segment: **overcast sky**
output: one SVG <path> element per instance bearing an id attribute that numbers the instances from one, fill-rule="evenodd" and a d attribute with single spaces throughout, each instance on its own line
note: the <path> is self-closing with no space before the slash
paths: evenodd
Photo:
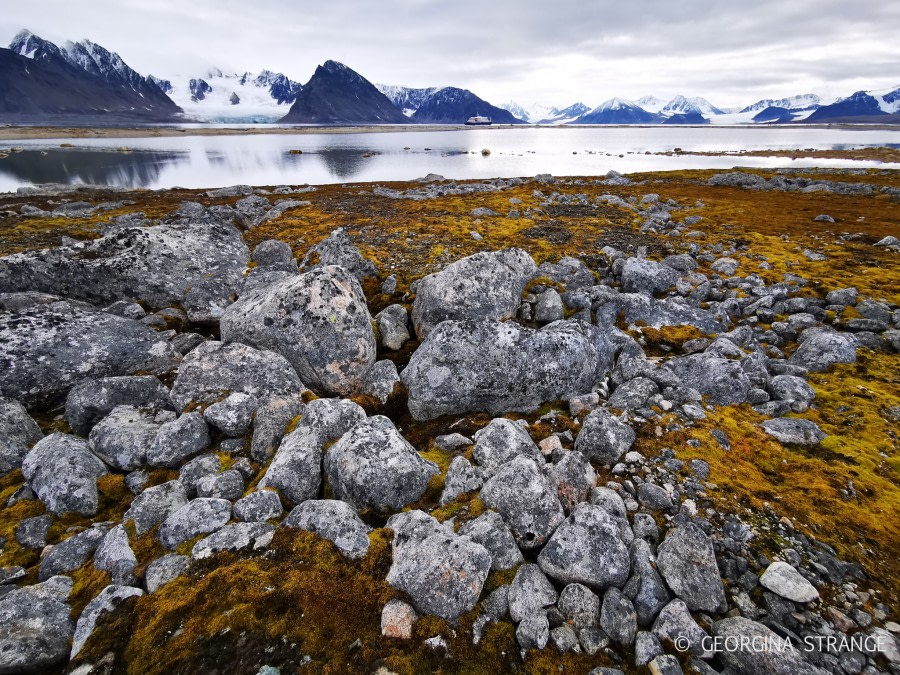
<path id="1" fill-rule="evenodd" d="M 510 100 L 565 105 L 579 100 L 593 106 L 611 97 L 702 96 L 719 106 L 741 106 L 762 98 L 814 92 L 826 97 L 844 96 L 860 89 L 882 89 L 900 85 L 900 2 L 894 0 L 584 0 L 336 0 L 309 2 L 298 0 L 92 0 L 81 2 L 71 0 L 5 0 L 0 22 L 0 38 L 4 45 L 23 27 L 57 43 L 87 38 L 117 52 L 141 74 L 200 76 L 211 66 L 239 72 L 270 68 L 305 83 L 317 65 L 330 58 L 345 63 L 371 81 L 412 86 L 461 86 L 496 104 Z"/>

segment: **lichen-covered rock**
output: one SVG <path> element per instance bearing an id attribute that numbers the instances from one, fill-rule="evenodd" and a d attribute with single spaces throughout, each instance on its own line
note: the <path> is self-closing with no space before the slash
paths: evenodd
<path id="1" fill-rule="evenodd" d="M 71 387 L 85 378 L 125 375 L 140 371 L 162 374 L 174 369 L 181 357 L 176 350 L 156 332 L 140 322 L 97 311 L 81 303 L 61 301 L 34 307 L 19 313 L 0 312 L 0 388 L 5 396 L 17 399 L 26 406 L 53 403 L 65 396 Z"/>
<path id="2" fill-rule="evenodd" d="M 256 551 L 267 547 L 271 542 L 274 535 L 275 529 L 272 525 L 262 522 L 241 522 L 226 525 L 209 536 L 197 542 L 191 550 L 191 559 L 195 560 L 204 559 L 224 551 L 237 551 L 245 549 Z"/>
<path id="3" fill-rule="evenodd" d="M 669 532 L 657 550 L 657 567 L 668 585 L 679 599 L 684 601 L 688 608 L 694 611 L 719 612 L 724 611 L 727 606 L 722 582 L 717 565 L 712 542 L 707 534 L 695 524 L 688 522 Z"/>
<path id="4" fill-rule="evenodd" d="M 658 573 L 656 559 L 650 545 L 646 540 L 638 538 L 631 543 L 630 550 L 632 564 L 631 575 L 625 590 L 631 599 L 635 609 L 639 626 L 649 626 L 662 609 L 671 599 L 671 595 L 662 578 Z"/>
<path id="5" fill-rule="evenodd" d="M 416 351 L 400 377 L 409 391 L 409 409 L 416 420 L 426 420 L 449 414 L 483 411 L 493 414 L 532 411 L 545 402 L 567 399 L 590 390 L 611 366 L 613 350 L 604 333 L 596 327 L 580 321 L 555 322 L 537 331 L 509 323 L 462 321 L 445 321 L 430 332 L 424 343 Z"/>
<path id="6" fill-rule="evenodd" d="M 16 673 L 35 672 L 49 668 L 65 660 L 69 653 L 69 642 L 76 628 L 70 617 L 68 596 L 72 588 L 72 581 L 65 577 L 54 577 L 41 583 L 14 589 L 0 599 L 0 673 Z"/>
<path id="7" fill-rule="evenodd" d="M 601 508 L 592 504 L 583 503 L 576 506 L 571 515 L 558 527 L 537 558 L 538 564 L 547 575 L 562 583 L 582 583 L 594 589 L 601 590 L 612 586 L 621 587 L 627 581 L 631 565 L 628 551 L 620 536 L 618 526 L 611 516 Z"/>
<path id="8" fill-rule="evenodd" d="M 595 488 L 591 491 L 590 502 L 600 507 L 610 515 L 619 528 L 620 537 L 626 545 L 631 544 L 637 533 L 633 531 L 628 519 L 628 511 L 623 499 L 618 493 L 610 488 L 604 486 Z M 636 514 L 636 523 L 637 517 L 641 514 Z"/>
<path id="9" fill-rule="evenodd" d="M 368 534 L 371 530 L 347 503 L 337 500 L 308 500 L 293 509 L 283 523 L 285 527 L 296 528 L 314 533 L 321 537 L 330 541 L 339 549 L 342 554 L 352 559 L 357 559 L 365 556 L 369 548 Z"/>
<path id="10" fill-rule="evenodd" d="M 600 617 L 600 626 L 610 638 L 622 645 L 627 646 L 633 644 L 637 631 L 637 616 L 631 601 L 617 588 L 613 587 L 607 590 L 603 599 Z"/>
<path id="11" fill-rule="evenodd" d="M 473 466 L 464 456 L 458 455 L 453 458 L 445 476 L 444 487 L 440 500 L 442 506 L 451 502 L 460 495 L 470 491 L 480 490 L 484 482 L 481 469 Z"/>
<path id="12" fill-rule="evenodd" d="M 146 454 L 146 461 L 148 465 L 174 468 L 178 467 L 184 462 L 207 448 L 210 443 L 209 428 L 202 414 L 195 412 L 181 414 L 177 419 L 166 422 L 160 426 L 152 444 Z"/>
<path id="13" fill-rule="evenodd" d="M 411 444 L 399 434 L 389 418 L 381 416 L 374 416 L 357 424 L 328 449 L 324 461 L 324 468 L 335 496 L 351 504 L 358 509 L 371 508 L 381 511 L 401 509 L 404 505 L 417 500 L 424 492 L 432 475 L 439 473 L 437 466 L 420 455 Z"/>
<path id="14" fill-rule="evenodd" d="M 511 420 L 504 418 L 494 418 L 489 424 L 478 431 L 474 435 L 475 445 L 473 451 L 473 458 L 485 472 L 492 473 L 501 466 L 519 455 L 531 458 L 540 465 L 544 464 L 544 459 L 538 447 L 522 426 Z"/>
<path id="15" fill-rule="evenodd" d="M 171 393 L 171 399 L 179 411 L 191 403 L 212 403 L 234 392 L 241 392 L 263 399 L 275 396 L 299 396 L 305 392 L 306 388 L 288 361 L 282 356 L 271 351 L 259 350 L 243 344 L 206 341 L 189 353 L 181 362 Z"/>
<path id="16" fill-rule="evenodd" d="M 375 361 L 376 345 L 372 322 L 362 289 L 357 279 L 341 267 L 327 266 L 259 289 L 242 297 L 228 308 L 220 321 L 222 339 L 226 342 L 240 342 L 281 354 L 289 361 L 305 383 L 321 394 L 353 395 L 358 390 Z"/>
<path id="17" fill-rule="evenodd" d="M 283 508 L 276 492 L 269 490 L 256 490 L 243 497 L 234 504 L 234 516 L 239 520 L 247 522 L 260 522 L 280 518 L 283 513 Z"/>
<path id="18" fill-rule="evenodd" d="M 70 573 L 81 567 L 94 553 L 107 534 L 108 525 L 96 525 L 73 535 L 54 546 L 41 560 L 38 573 L 38 581 L 44 581 L 56 575 Z"/>
<path id="19" fill-rule="evenodd" d="M 459 529 L 459 534 L 469 537 L 486 548 L 492 556 L 492 569 L 497 570 L 509 569 L 524 561 L 524 559 L 509 528 L 498 513 L 492 511 L 488 511 L 474 519 L 462 524 Z"/>
<path id="20" fill-rule="evenodd" d="M 483 585 L 491 568 L 491 555 L 484 547 L 465 536 L 457 536 L 445 531 L 434 533 L 420 541 L 415 541 L 394 550 L 393 561 L 386 580 L 391 586 L 408 594 L 417 611 L 439 617 L 453 623 L 464 613 L 472 609 L 478 601 Z"/>
<path id="21" fill-rule="evenodd" d="M 586 501 L 591 490 L 596 484 L 596 472 L 586 458 L 578 450 L 565 453 L 557 463 L 546 466 L 546 474 L 556 489 L 557 496 L 567 515 L 579 503 Z"/>
<path id="22" fill-rule="evenodd" d="M 110 585 L 105 588 L 94 598 L 88 603 L 78 620 L 75 629 L 70 658 L 75 658 L 95 629 L 97 622 L 103 614 L 113 612 L 118 605 L 127 598 L 139 597 L 144 594 L 142 590 L 131 586 Z"/>
<path id="23" fill-rule="evenodd" d="M 18 401 L 0 397 L 0 477 L 20 466 L 30 447 L 39 441 L 43 435 L 37 423 L 30 417 L 25 409 Z"/>
<path id="24" fill-rule="evenodd" d="M 301 414 L 305 406 L 301 398 L 288 398 L 276 397 L 263 402 L 256 411 L 253 422 L 253 432 L 250 450 L 251 458 L 261 462 L 267 462 L 273 455 L 283 437 L 287 426 L 291 420 Z"/>
<path id="25" fill-rule="evenodd" d="M 156 525 L 162 523 L 168 516 L 177 511 L 188 503 L 187 493 L 183 483 L 177 480 L 173 480 L 146 489 L 135 498 L 123 518 L 123 523 L 133 519 L 137 536 L 140 536 L 152 529 Z"/>
<path id="26" fill-rule="evenodd" d="M 147 454 L 153 445 L 161 425 L 156 419 L 156 413 L 151 410 L 135 408 L 127 405 L 119 405 L 92 428 L 89 438 L 89 446 L 94 453 L 108 464 L 120 470 L 132 471 L 144 466 L 147 461 Z"/>
<path id="27" fill-rule="evenodd" d="M 187 556 L 176 554 L 166 554 L 150 563 L 145 573 L 145 582 L 148 593 L 153 593 L 166 584 L 186 571 L 188 566 L 188 560 Z"/>
<path id="28" fill-rule="evenodd" d="M 581 429 L 576 440 L 575 449 L 587 458 L 612 466 L 630 449 L 637 435 L 630 426 L 614 416 L 606 409 L 599 408 L 594 410 L 585 418 Z"/>
<path id="29" fill-rule="evenodd" d="M 73 387 L 68 393 L 65 406 L 65 419 L 74 433 L 83 436 L 87 436 L 95 424 L 108 415 L 116 407 L 121 405 L 160 410 L 168 410 L 172 408 L 168 390 L 159 379 L 151 375 L 144 376 L 130 376 L 108 377 L 86 380 Z"/>
<path id="30" fill-rule="evenodd" d="M 672 647 L 679 645 L 681 651 L 686 651 L 699 655 L 704 653 L 703 642 L 709 635 L 696 622 L 691 615 L 686 604 L 681 599 L 675 599 L 664 606 L 661 610 L 652 627 L 652 633 L 665 645 Z"/>
<path id="31" fill-rule="evenodd" d="M 557 601 L 558 595 L 552 584 L 538 566 L 532 563 L 525 563 L 519 567 L 509 587 L 508 595 L 509 613 L 513 621 L 518 623 L 530 615 L 543 612 Z"/>
<path id="32" fill-rule="evenodd" d="M 819 599 L 819 593 L 814 586 L 791 565 L 781 561 L 775 561 L 769 565 L 760 578 L 759 583 L 765 588 L 793 602 L 806 603 Z"/>
<path id="33" fill-rule="evenodd" d="M 243 392 L 236 392 L 229 395 L 224 399 L 209 406 L 204 410 L 203 417 L 210 425 L 218 429 L 227 436 L 232 438 L 243 436 L 249 432 L 253 416 L 259 404 L 258 399 Z"/>
<path id="34" fill-rule="evenodd" d="M 129 577 L 137 564 L 136 556 L 130 546 L 127 531 L 123 525 L 117 525 L 108 531 L 96 551 L 93 564 L 95 569 L 109 572 L 116 578 L 124 574 Z"/>
<path id="35" fill-rule="evenodd" d="M 655 261 L 631 257 L 625 261 L 622 271 L 622 288 L 625 293 L 643 293 L 651 296 L 656 293 L 665 291 L 674 286 L 680 275 L 676 269 Z"/>
<path id="36" fill-rule="evenodd" d="M 337 228 L 330 233 L 328 237 L 311 247 L 300 264 L 300 270 L 304 272 L 326 266 L 340 266 L 352 274 L 360 280 L 377 275 L 377 268 L 373 262 L 363 257 L 360 251 L 351 241 L 344 228 Z"/>
<path id="37" fill-rule="evenodd" d="M 64 247 L 16 254 L 0 259 L 0 292 L 32 290 L 55 294 L 104 306 L 118 300 L 142 300 L 155 309 L 183 303 L 188 292 L 200 282 L 215 280 L 219 289 L 216 299 L 219 309 L 227 304 L 231 285 L 241 278 L 249 258 L 249 252 L 239 231 L 232 226 L 216 222 L 190 223 L 179 222 L 152 227 L 121 227 L 99 239 Z"/>
<path id="38" fill-rule="evenodd" d="M 516 638 L 518 643 L 523 650 L 534 649 L 545 649 L 550 636 L 549 622 L 546 614 L 542 612 L 537 612 L 529 615 L 523 618 L 516 629 Z"/>
<path id="39" fill-rule="evenodd" d="M 410 338 L 408 326 L 408 314 L 406 308 L 398 304 L 394 304 L 387 307 L 375 316 L 378 327 L 382 346 L 386 349 L 394 351 L 401 349 Z"/>
<path id="40" fill-rule="evenodd" d="M 424 339 L 441 321 L 467 319 L 489 322 L 513 317 L 520 303 L 523 290 L 536 271 L 535 263 L 527 253 L 520 249 L 507 249 L 502 251 L 477 253 L 452 263 L 439 272 L 426 276 L 415 283 L 416 298 L 413 305 L 412 320 L 419 338 Z"/>
<path id="41" fill-rule="evenodd" d="M 376 362 L 369 370 L 359 388 L 359 394 L 363 396 L 369 396 L 376 400 L 382 405 L 386 404 L 393 393 L 395 388 L 400 383 L 400 379 L 395 362 L 385 359 Z"/>
<path id="42" fill-rule="evenodd" d="M 22 463 L 22 472 L 29 485 L 50 512 L 59 515 L 72 511 L 89 517 L 96 513 L 98 505 L 97 479 L 107 473 L 107 468 L 89 449 L 87 442 L 70 435 L 55 433 L 40 440 L 28 453 Z"/>
<path id="43" fill-rule="evenodd" d="M 712 629 L 714 635 L 725 643 L 733 644 L 736 648 L 722 650 L 717 654 L 724 664 L 741 673 L 753 673 L 757 675 L 823 675 L 827 672 L 807 662 L 801 649 L 757 649 L 753 645 L 766 644 L 779 645 L 784 641 L 779 635 L 764 625 L 743 617 L 731 617 L 714 623 Z"/>
<path id="44" fill-rule="evenodd" d="M 819 331 L 805 339 L 787 361 L 791 364 L 801 366 L 812 372 L 824 372 L 836 363 L 854 363 L 856 359 L 856 347 L 853 339 L 835 332 Z"/>
<path id="45" fill-rule="evenodd" d="M 564 519 L 564 513 L 553 486 L 531 458 L 518 456 L 505 464 L 486 482 L 481 492 L 482 501 L 501 515 L 512 531 L 520 548 L 531 549 L 543 545 Z"/>
<path id="46" fill-rule="evenodd" d="M 684 386 L 696 389 L 712 403 L 716 405 L 733 405 L 746 402 L 751 383 L 740 362 L 704 353 L 700 353 L 672 359 L 667 364 Z"/>
<path id="47" fill-rule="evenodd" d="M 556 263 L 544 262 L 539 265 L 536 271 L 536 277 L 546 277 L 555 282 L 563 285 L 567 291 L 571 291 L 592 286 L 596 283 L 595 276 L 581 260 L 571 257 L 563 257 Z"/>
<path id="48" fill-rule="evenodd" d="M 392 599 L 386 603 L 383 609 L 381 617 L 381 631 L 383 636 L 398 639 L 411 639 L 413 635 L 413 628 L 417 615 L 413 607 L 399 599 Z"/>
<path id="49" fill-rule="evenodd" d="M 337 440 L 357 424 L 366 419 L 365 411 L 354 402 L 343 399 L 316 399 L 308 404 L 295 429 L 284 437 L 274 457 L 259 484 L 259 488 L 275 488 L 286 501 L 293 504 L 299 504 L 310 499 L 318 498 L 322 482 L 322 453 L 324 444 Z"/>
<path id="50" fill-rule="evenodd" d="M 574 583 L 565 586 L 561 592 L 557 604 L 558 609 L 565 619 L 570 621 L 577 629 L 596 626 L 600 615 L 600 598 L 592 591 L 582 584 Z"/>
<path id="51" fill-rule="evenodd" d="M 160 527 L 159 534 L 159 540 L 167 549 L 173 549 L 182 542 L 187 541 L 200 534 L 215 532 L 225 526 L 231 518 L 232 506 L 228 500 L 215 498 L 198 498 L 190 502 L 167 517 Z"/>
<path id="52" fill-rule="evenodd" d="M 815 398 L 815 391 L 803 378 L 793 375 L 784 374 L 778 375 L 770 379 L 767 384 L 767 389 L 774 399 L 807 403 L 811 401 Z"/>
<path id="53" fill-rule="evenodd" d="M 814 422 L 805 419 L 791 418 L 779 418 L 765 421 L 760 425 L 765 432 L 780 442 L 785 444 L 808 445 L 816 445 L 825 439 L 826 435 Z"/>

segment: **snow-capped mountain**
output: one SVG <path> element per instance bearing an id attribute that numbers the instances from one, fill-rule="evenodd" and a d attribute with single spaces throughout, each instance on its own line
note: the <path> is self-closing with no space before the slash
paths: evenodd
<path id="1" fill-rule="evenodd" d="M 408 117 L 412 117 L 425 100 L 439 90 L 439 87 L 421 88 L 413 88 L 395 85 L 375 84 L 376 88 L 382 93 L 399 109 Z"/>
<path id="2" fill-rule="evenodd" d="M 532 112 L 524 106 L 514 101 L 510 101 L 499 105 L 499 107 L 513 114 L 516 118 L 530 122 L 534 121 L 532 118 Z"/>
<path id="3" fill-rule="evenodd" d="M 212 69 L 201 77 L 171 79 L 152 78 L 165 92 L 183 108 L 187 116 L 203 121 L 238 122 L 261 122 L 274 121 L 284 116 L 296 99 L 302 88 L 301 84 L 290 79 L 282 73 L 264 70 L 258 74 L 248 72 L 228 74 L 218 69 Z"/>
<path id="4" fill-rule="evenodd" d="M 608 100 L 592 110 L 576 119 L 573 123 L 580 124 L 646 124 L 658 122 L 658 117 L 642 108 L 634 102 L 616 97 Z"/>
<path id="5" fill-rule="evenodd" d="M 647 111 L 657 113 L 661 111 L 668 102 L 667 100 L 651 95 L 639 98 L 634 102 Z"/>
<path id="6" fill-rule="evenodd" d="M 857 118 L 867 118 L 867 120 L 876 121 L 880 116 L 891 115 L 900 112 L 900 87 L 885 91 L 858 91 L 847 97 L 841 98 L 829 105 L 822 106 L 813 111 L 805 120 L 809 122 L 829 122 Z"/>
<path id="7" fill-rule="evenodd" d="M 545 116 L 535 122 L 539 124 L 554 125 L 567 124 L 574 121 L 591 110 L 591 108 L 583 103 L 578 102 L 561 109 L 555 107 L 550 109 Z"/>
<path id="8" fill-rule="evenodd" d="M 181 110 L 160 88 L 154 80 L 141 75 L 128 66 L 119 55 L 87 40 L 75 43 L 69 42 L 60 47 L 24 29 L 16 35 L 3 55 L 4 67 L 0 69 L 1 112 L 39 117 L 49 115 L 59 116 L 110 115 L 151 121 L 172 120 Z"/>
<path id="9" fill-rule="evenodd" d="M 714 106 L 705 99 L 700 97 L 687 98 L 681 95 L 677 95 L 664 106 L 659 112 L 664 115 L 687 114 L 698 114 L 706 118 L 716 115 L 724 114 L 722 110 Z"/>
<path id="10" fill-rule="evenodd" d="M 744 113 L 761 111 L 771 107 L 781 108 L 789 110 L 802 110 L 814 108 L 824 103 L 819 96 L 814 94 L 803 94 L 779 99 L 763 99 L 741 109 L 739 112 Z"/>

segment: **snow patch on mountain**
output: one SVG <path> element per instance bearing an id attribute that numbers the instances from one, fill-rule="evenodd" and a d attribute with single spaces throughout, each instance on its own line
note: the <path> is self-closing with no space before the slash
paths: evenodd
<path id="1" fill-rule="evenodd" d="M 257 74 L 248 72 L 228 74 L 218 69 L 212 69 L 202 77 L 188 78 L 181 77 L 168 80 L 153 79 L 168 84 L 170 88 L 166 93 L 182 108 L 187 116 L 201 121 L 216 122 L 272 122 L 284 116 L 290 108 L 302 88 L 300 84 L 291 80 L 281 73 L 265 70 Z"/>

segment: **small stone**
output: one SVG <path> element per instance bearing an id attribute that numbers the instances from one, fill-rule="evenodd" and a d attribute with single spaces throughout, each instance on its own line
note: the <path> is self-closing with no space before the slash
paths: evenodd
<path id="1" fill-rule="evenodd" d="M 383 636 L 387 637 L 407 640 L 412 638 L 414 624 L 417 618 L 417 615 L 413 607 L 401 600 L 393 599 L 388 602 L 383 608 L 381 618 L 381 631 Z"/>
<path id="2" fill-rule="evenodd" d="M 819 598 L 819 593 L 811 583 L 805 578 L 792 566 L 785 562 L 775 561 L 768 567 L 760 578 L 760 584 L 764 587 L 780 596 L 798 603 L 812 602 Z"/>

